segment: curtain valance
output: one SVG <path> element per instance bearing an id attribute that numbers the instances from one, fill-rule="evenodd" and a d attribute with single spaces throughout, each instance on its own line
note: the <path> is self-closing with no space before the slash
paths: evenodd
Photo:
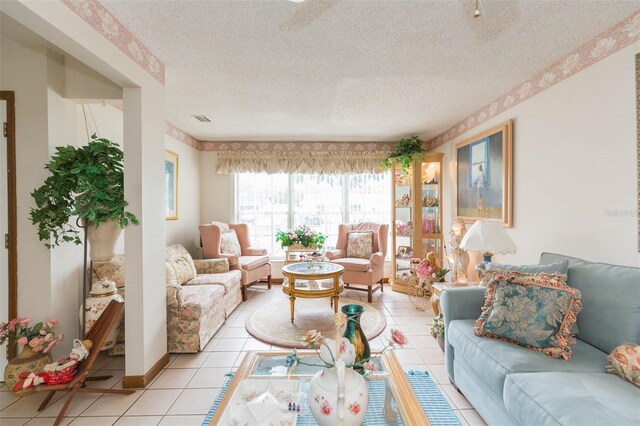
<path id="1" fill-rule="evenodd" d="M 223 174 L 240 173 L 244 172 L 265 173 L 339 174 L 346 173 L 381 173 L 380 162 L 389 156 L 389 151 L 336 151 L 330 152 L 322 151 L 314 152 L 262 151 L 219 151 L 218 156 L 218 163 L 217 172 Z"/>

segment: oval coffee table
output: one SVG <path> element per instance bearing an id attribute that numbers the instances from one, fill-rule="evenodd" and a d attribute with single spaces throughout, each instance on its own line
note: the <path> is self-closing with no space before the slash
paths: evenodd
<path id="1" fill-rule="evenodd" d="M 285 294 L 289 295 L 291 316 L 291 322 L 294 323 L 294 318 L 295 302 L 296 298 L 320 298 L 329 297 L 335 313 L 337 313 L 339 295 L 343 290 L 343 284 L 339 281 L 344 269 L 341 265 L 328 262 L 301 262 L 285 265 L 282 269 L 282 273 L 288 279 L 282 284 L 282 289 Z M 334 282 L 332 286 L 323 287 L 320 281 L 330 279 Z"/>

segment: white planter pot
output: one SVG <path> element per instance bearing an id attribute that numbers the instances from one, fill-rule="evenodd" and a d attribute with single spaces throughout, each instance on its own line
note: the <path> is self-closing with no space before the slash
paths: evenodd
<path id="1" fill-rule="evenodd" d="M 368 389 L 364 378 L 352 369 L 345 367 L 343 361 L 338 361 L 338 366 L 333 368 L 325 368 L 317 373 L 313 378 L 309 387 L 309 407 L 317 423 L 321 426 L 332 426 L 336 425 L 347 426 L 357 426 L 362 424 L 368 407 Z"/>
<path id="2" fill-rule="evenodd" d="M 88 224 L 87 229 L 87 236 L 89 243 L 91 261 L 110 261 L 115 255 L 114 250 L 122 230 L 117 221 L 110 220 L 105 222 L 101 222 L 97 227 L 93 224 Z"/>

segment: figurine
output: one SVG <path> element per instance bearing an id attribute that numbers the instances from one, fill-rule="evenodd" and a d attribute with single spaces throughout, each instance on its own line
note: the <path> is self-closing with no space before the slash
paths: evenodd
<path id="1" fill-rule="evenodd" d="M 467 231 L 464 221 L 460 218 L 456 218 L 453 223 L 451 232 L 450 233 L 452 251 L 453 263 L 451 266 L 453 273 L 453 282 L 467 283 L 467 270 L 469 263 L 469 254 L 464 249 L 460 248 L 460 244 Z"/>

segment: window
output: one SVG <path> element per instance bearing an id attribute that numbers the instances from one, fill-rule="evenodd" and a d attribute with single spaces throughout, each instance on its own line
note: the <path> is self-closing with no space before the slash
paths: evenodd
<path id="1" fill-rule="evenodd" d="M 235 222 L 249 224 L 252 245 L 267 248 L 272 259 L 284 259 L 284 252 L 275 239 L 275 234 L 278 229 L 285 230 L 304 224 L 329 236 L 324 248 L 335 247 L 339 224 L 369 221 L 380 223 L 390 223 L 390 180 L 388 174 L 359 174 L 331 175 L 240 173 L 235 175 Z"/>

